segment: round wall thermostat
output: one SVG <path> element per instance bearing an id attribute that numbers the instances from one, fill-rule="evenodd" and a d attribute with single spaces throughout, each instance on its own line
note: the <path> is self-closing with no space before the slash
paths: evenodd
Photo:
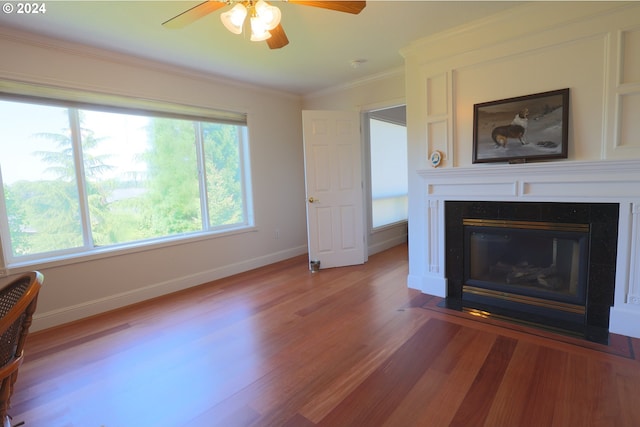
<path id="1" fill-rule="evenodd" d="M 442 153 L 436 150 L 437 151 L 432 152 L 430 159 L 431 165 L 434 167 L 438 167 L 440 164 L 442 160 Z"/>

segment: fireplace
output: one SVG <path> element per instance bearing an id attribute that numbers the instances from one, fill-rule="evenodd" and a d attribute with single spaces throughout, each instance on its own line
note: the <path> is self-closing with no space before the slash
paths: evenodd
<path id="1" fill-rule="evenodd" d="M 445 206 L 445 236 L 447 291 L 446 306 L 478 314 L 504 318 L 581 336 L 591 341 L 607 343 L 609 328 L 609 312 L 614 296 L 619 207 L 618 203 L 593 203 L 446 201 Z"/>

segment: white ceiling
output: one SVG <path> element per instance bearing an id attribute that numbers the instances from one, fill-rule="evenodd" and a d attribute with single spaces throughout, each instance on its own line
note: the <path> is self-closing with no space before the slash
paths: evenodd
<path id="1" fill-rule="evenodd" d="M 501 11 L 519 3 L 502 1 L 369 1 L 360 15 L 355 15 L 278 1 L 271 2 L 282 10 L 282 24 L 290 41 L 289 45 L 279 50 L 269 50 L 265 42 L 251 42 L 243 35 L 234 35 L 224 28 L 219 18 L 220 10 L 209 15 L 182 29 L 171 30 L 161 26 L 162 22 L 200 3 L 200 1 L 75 1 L 45 0 L 46 13 L 34 15 L 0 12 L 0 28 L 23 30 L 54 38 L 79 43 L 175 65 L 232 79 L 299 94 L 307 94 L 395 69 L 404 65 L 399 50 L 415 40 Z M 367 60 L 357 68 L 351 67 L 352 60 Z"/>

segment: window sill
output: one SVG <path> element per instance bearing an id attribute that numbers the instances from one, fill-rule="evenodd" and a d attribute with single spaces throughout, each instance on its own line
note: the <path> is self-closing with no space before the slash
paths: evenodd
<path id="1" fill-rule="evenodd" d="M 369 234 L 373 234 L 386 231 L 392 229 L 400 228 L 402 227 L 406 227 L 408 223 L 408 220 L 403 220 L 380 226 L 373 228 L 372 227 Z"/>

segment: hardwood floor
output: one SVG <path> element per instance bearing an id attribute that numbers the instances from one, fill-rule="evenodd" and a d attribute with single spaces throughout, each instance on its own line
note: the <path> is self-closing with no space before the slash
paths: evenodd
<path id="1" fill-rule="evenodd" d="M 373 256 L 366 265 L 310 273 L 304 256 L 62 327 L 31 334 L 12 401 L 13 422 L 26 421 L 26 427 L 194 427 L 273 426 L 283 427 L 337 426 L 462 426 L 512 427 L 517 426 L 640 426 L 640 341 L 616 335 L 608 347 L 534 329 L 439 308 L 437 299 L 406 288 L 407 248 L 403 245 Z"/>

